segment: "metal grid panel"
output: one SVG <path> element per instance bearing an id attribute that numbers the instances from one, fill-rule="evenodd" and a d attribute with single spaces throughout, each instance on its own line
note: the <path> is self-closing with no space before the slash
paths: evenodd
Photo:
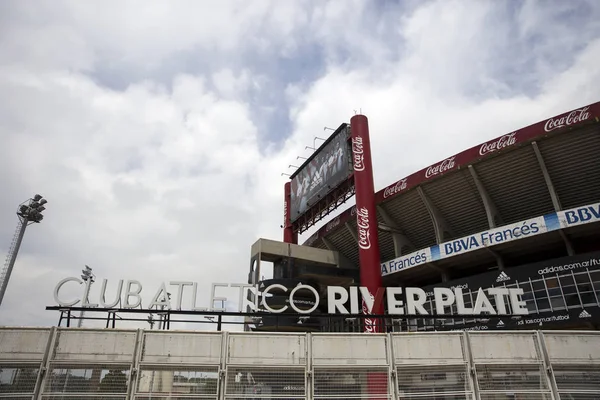
<path id="1" fill-rule="evenodd" d="M 500 156 L 485 160 L 476 166 L 480 178 L 494 202 L 505 224 L 520 221 L 554 211 L 550 196 L 532 146 L 527 145 Z"/>
<path id="2" fill-rule="evenodd" d="M 370 368 L 348 367 L 346 368 L 315 368 L 314 373 L 314 386 L 313 391 L 315 399 L 372 399 L 379 398 L 386 399 L 390 398 L 388 385 L 389 383 L 389 372 L 387 368 Z"/>
<path id="3" fill-rule="evenodd" d="M 85 395 L 85 398 L 81 395 L 73 394 L 62 394 L 58 395 L 43 395 L 41 400 L 109 400 L 107 399 L 114 400 L 125 400 L 128 398 L 122 395 L 104 394 L 98 396 L 90 395 Z M 153 397 L 153 400 L 159 399 Z"/>
<path id="4" fill-rule="evenodd" d="M 19 396 L 31 397 L 34 393 L 39 373 L 39 365 L 11 364 L 0 364 L 0 398 L 13 398 Z"/>
<path id="5" fill-rule="evenodd" d="M 233 333 L 229 335 L 228 356 L 228 364 L 261 364 L 294 365 L 305 365 L 307 361 L 306 335 L 293 335 L 259 334 L 255 333 L 249 334 L 235 334 Z"/>
<path id="6" fill-rule="evenodd" d="M 448 174 L 441 178 L 434 180 L 423 185 L 423 190 L 436 206 L 442 215 L 453 230 L 453 235 L 444 239 L 447 240 L 486 230 L 489 228 L 486 212 L 483 203 L 468 169 L 462 169 L 452 173 Z"/>
<path id="7" fill-rule="evenodd" d="M 471 391 L 471 387 L 467 365 L 466 363 L 451 365 L 408 365 L 396 368 L 396 373 L 398 389 L 398 393 L 400 397 L 415 395 L 423 395 L 438 396 L 441 398 L 446 395 L 462 396 L 461 398 L 467 397 Z"/>
<path id="8" fill-rule="evenodd" d="M 444 394 L 425 395 L 417 394 L 419 395 L 401 394 L 397 399 L 408 400 L 468 400 L 473 399 L 472 394 L 452 394 L 442 393 Z M 506 400 L 506 398 L 501 399 Z"/>
<path id="9" fill-rule="evenodd" d="M 102 393 L 102 396 L 109 395 L 126 395 L 129 385 L 130 369 L 131 365 L 89 364 L 70 364 L 61 363 L 59 364 L 51 363 L 48 370 L 43 391 L 45 395 L 54 395 L 64 393 L 80 394 L 83 393 Z"/>
<path id="10" fill-rule="evenodd" d="M 40 361 L 44 358 L 45 351 L 50 335 L 50 329 L 32 329 L 20 328 L 16 329 L 6 328 L 0 329 L 0 361 L 5 360 L 11 361 L 22 360 L 33 360 Z"/>
<path id="11" fill-rule="evenodd" d="M 366 335 L 362 334 L 356 334 L 352 335 L 348 334 L 341 342 L 338 335 L 312 335 L 312 359 L 314 365 L 387 365 L 387 336 L 383 335 L 373 334 Z"/>
<path id="12" fill-rule="evenodd" d="M 475 364 L 479 388 L 482 392 L 487 391 L 519 392 L 524 391 L 548 391 L 549 389 L 543 366 L 540 362 L 539 364 Z"/>
<path id="13" fill-rule="evenodd" d="M 600 364 L 600 335 L 581 334 L 576 332 L 544 332 L 544 340 L 549 359 L 553 363 L 561 364 L 570 363 L 581 363 L 581 360 L 586 360 L 586 363 L 595 363 Z"/>
<path id="14" fill-rule="evenodd" d="M 464 352 L 464 342 L 462 333 L 447 333 L 441 334 L 434 333 L 430 334 L 413 334 L 409 335 L 401 334 L 393 334 L 393 352 L 396 364 L 447 364 L 458 365 L 463 363 L 465 359 Z"/>
<path id="15" fill-rule="evenodd" d="M 553 364 L 553 370 L 556 384 L 559 391 L 567 393 L 576 393 L 581 392 L 589 394 L 595 394 L 595 399 L 600 399 L 600 364 L 578 364 L 561 365 Z"/>
<path id="16" fill-rule="evenodd" d="M 216 398 L 218 393 L 219 377 L 219 366 L 186 366 L 182 367 L 166 366 L 144 366 L 140 369 L 136 391 L 136 399 L 150 398 L 155 399 L 164 396 L 167 398 L 187 398 L 188 396 L 192 398 Z"/>
<path id="17" fill-rule="evenodd" d="M 469 333 L 472 356 L 475 362 L 481 361 L 486 364 L 497 363 L 537 363 L 541 358 L 538 344 L 534 333 L 504 333 L 482 334 L 478 332 Z"/>
<path id="18" fill-rule="evenodd" d="M 555 135 L 550 138 L 540 141 L 538 145 L 563 208 L 570 208 L 592 203 L 600 200 L 600 162 L 598 162 L 598 154 L 600 154 L 600 128 L 596 123 L 595 125 L 564 134 Z"/>
<path id="19" fill-rule="evenodd" d="M 512 400 L 516 399 L 521 400 L 551 400 L 552 398 L 549 393 L 534 393 L 522 392 L 508 391 L 510 392 L 498 393 L 480 393 L 480 400 Z"/>
<path id="20" fill-rule="evenodd" d="M 225 396 L 226 399 L 237 399 L 278 398 L 285 397 L 286 399 L 305 398 L 307 392 L 306 377 L 306 372 L 304 368 L 300 368 L 280 367 L 276 368 L 270 367 L 249 367 L 228 367 L 226 375 Z"/>
<path id="21" fill-rule="evenodd" d="M 71 329 L 67 328 L 58 330 L 52 358 L 55 360 L 75 361 L 79 360 L 91 362 L 130 362 L 132 359 L 136 342 L 136 331 L 112 330 L 99 330 Z"/>
<path id="22" fill-rule="evenodd" d="M 144 339 L 141 356 L 141 362 L 146 363 L 184 363 L 207 364 L 219 364 L 221 359 L 222 335 L 218 333 L 197 333 L 175 332 L 148 332 L 144 334 Z"/>

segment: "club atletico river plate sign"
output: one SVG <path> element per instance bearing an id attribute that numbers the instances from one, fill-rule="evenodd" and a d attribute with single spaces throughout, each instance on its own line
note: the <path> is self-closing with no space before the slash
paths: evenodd
<path id="1" fill-rule="evenodd" d="M 149 303 L 142 298 L 143 286 L 138 280 L 120 280 L 112 286 L 106 278 L 102 280 L 99 296 L 95 299 L 86 299 L 84 294 L 89 292 L 90 281 L 84 282 L 76 277 L 67 277 L 58 282 L 54 289 L 54 300 L 59 307 L 79 307 L 113 309 L 131 309 L 135 308 L 148 309 L 203 311 L 226 311 L 223 309 L 214 307 L 215 302 L 227 302 L 229 298 L 216 295 L 218 288 L 239 288 L 238 312 L 256 311 L 262 309 L 272 313 L 284 313 L 311 314 L 319 307 L 322 298 L 314 287 L 300 283 L 291 290 L 278 283 L 263 287 L 247 284 L 212 284 L 209 300 L 210 307 L 197 306 L 199 288 L 197 282 L 179 281 L 163 282 L 153 291 Z M 522 299 L 523 289 L 498 287 L 477 290 L 472 307 L 466 306 L 462 287 L 436 287 L 425 290 L 417 287 L 381 287 L 373 296 L 366 287 L 354 286 L 347 288 L 339 286 L 330 286 L 326 288 L 327 313 L 332 314 L 358 314 L 361 309 L 369 313 L 384 305 L 389 315 L 423 316 L 427 315 L 448 316 L 507 315 L 528 315 L 529 311 Z M 65 285 L 84 284 L 81 297 L 65 298 L 63 291 Z M 286 305 L 276 309 L 269 305 L 269 299 L 274 291 L 279 293 L 283 292 L 287 297 Z M 426 310 L 425 305 L 429 294 L 433 294 L 433 314 Z M 306 302 L 296 298 L 306 298 L 306 293 L 314 297 L 310 308 L 306 308 Z M 116 288 L 116 293 L 110 300 L 106 300 L 106 290 Z M 172 300 L 167 295 L 168 291 L 175 293 Z"/>

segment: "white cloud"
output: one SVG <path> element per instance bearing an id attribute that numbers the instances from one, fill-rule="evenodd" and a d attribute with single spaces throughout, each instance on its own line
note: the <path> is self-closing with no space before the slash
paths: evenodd
<path id="1" fill-rule="evenodd" d="M 24 2 L 4 6 L 4 33 L 0 40 L 0 177 L 4 195 L 0 197 L 0 250 L 8 249 L 16 204 L 38 191 L 49 199 L 45 221 L 29 228 L 0 313 L 2 324 L 42 325 L 56 323 L 58 316 L 42 310 L 52 301 L 52 286 L 63 277 L 76 274 L 87 263 L 100 279 L 140 279 L 148 291 L 143 298 L 148 302 L 162 281 L 192 280 L 200 283 L 199 299 L 206 305 L 211 282 L 244 282 L 247 278 L 250 246 L 258 237 L 281 238 L 283 173 L 323 131 L 323 126 L 336 127 L 360 109 L 370 118 L 376 189 L 470 146 L 557 113 L 598 100 L 600 31 L 594 19 L 599 7 L 593 2 L 585 3 L 589 14 L 565 20 L 565 12 L 546 12 L 550 6 L 529 2 L 515 12 L 496 2 L 417 2 L 403 8 L 365 2 L 253 2 L 251 6 L 225 1 L 207 8 L 197 2 L 127 2 L 105 2 L 102 8 L 79 2 L 39 2 L 35 7 Z M 272 77 L 261 65 L 275 68 L 283 57 L 298 64 L 319 62 L 324 72 L 312 81 L 287 81 L 285 73 Z M 273 107 L 288 108 L 290 133 L 278 125 L 269 125 L 270 135 L 260 130 Z M 285 92 L 283 104 L 264 104 L 247 93 L 266 89 Z M 106 86 L 98 71 L 122 71 L 125 83 L 116 90 Z M 551 52 L 546 41 L 538 47 L 534 38 L 547 38 L 558 32 L 562 36 Z M 315 50 L 309 62 L 295 53 L 300 46 Z M 169 64 L 168 75 L 156 77 L 146 73 Z M 553 63 L 555 53 L 562 54 L 562 63 Z M 265 142 L 265 137 L 278 137 L 278 143 Z"/>

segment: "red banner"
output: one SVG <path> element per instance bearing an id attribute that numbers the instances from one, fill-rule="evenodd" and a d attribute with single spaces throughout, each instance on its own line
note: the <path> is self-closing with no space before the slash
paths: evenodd
<path id="1" fill-rule="evenodd" d="M 384 188 L 375 194 L 375 203 L 378 204 L 396 196 L 405 191 L 431 179 L 434 179 L 447 173 L 476 162 L 492 154 L 506 150 L 532 141 L 551 134 L 566 134 L 574 128 L 586 123 L 598 122 L 600 115 L 600 101 L 593 104 L 570 111 L 480 144 L 405 177 Z M 337 218 L 335 226 L 328 224 L 324 226 L 308 239 L 304 244 L 309 245 L 319 238 L 338 228 L 354 216 L 355 206 L 342 212 Z"/>

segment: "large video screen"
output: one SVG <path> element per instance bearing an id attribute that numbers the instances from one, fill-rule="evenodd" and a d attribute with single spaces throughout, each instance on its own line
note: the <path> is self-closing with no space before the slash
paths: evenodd
<path id="1" fill-rule="evenodd" d="M 342 124 L 324 143 L 298 170 L 291 178 L 291 197 L 290 218 L 292 222 L 296 220 L 314 205 L 348 178 L 351 172 L 350 165 L 350 149 L 347 140 L 348 136 L 347 124 Z"/>

